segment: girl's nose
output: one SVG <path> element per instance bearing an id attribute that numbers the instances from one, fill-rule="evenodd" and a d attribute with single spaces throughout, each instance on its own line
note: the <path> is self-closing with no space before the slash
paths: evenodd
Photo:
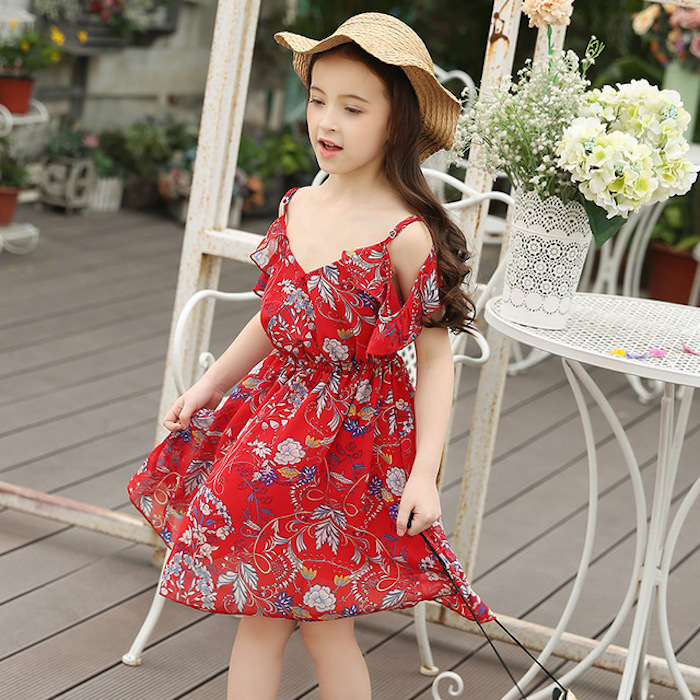
<path id="1" fill-rule="evenodd" d="M 326 108 L 323 112 L 319 121 L 319 127 L 326 131 L 333 131 L 337 130 L 337 121 L 335 117 L 335 111 L 331 108 Z"/>

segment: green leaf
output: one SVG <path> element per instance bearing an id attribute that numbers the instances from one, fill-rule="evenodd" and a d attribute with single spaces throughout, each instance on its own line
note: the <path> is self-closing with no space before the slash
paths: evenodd
<path id="1" fill-rule="evenodd" d="M 605 210 L 592 202 L 584 198 L 583 205 L 586 212 L 597 247 L 601 247 L 604 243 L 620 230 L 627 220 L 621 216 L 616 216 L 608 219 Z"/>

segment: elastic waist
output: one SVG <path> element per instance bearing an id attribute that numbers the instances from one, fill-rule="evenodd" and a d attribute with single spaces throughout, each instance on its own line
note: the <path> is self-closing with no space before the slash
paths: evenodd
<path id="1" fill-rule="evenodd" d="M 368 366 L 374 367 L 378 365 L 403 364 L 402 360 L 397 355 L 375 356 L 369 356 L 364 359 L 353 357 L 344 361 L 333 361 L 324 356 L 312 355 L 301 353 L 297 353 L 276 349 L 272 353 L 277 356 L 284 365 L 292 365 L 298 368 L 313 370 L 324 370 L 330 373 L 339 374 L 352 374 L 362 370 Z"/>

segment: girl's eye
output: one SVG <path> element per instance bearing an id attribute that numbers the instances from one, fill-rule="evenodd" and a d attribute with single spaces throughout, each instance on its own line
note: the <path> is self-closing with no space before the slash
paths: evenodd
<path id="1" fill-rule="evenodd" d="M 309 98 L 309 104 L 323 104 L 321 100 L 317 98 Z"/>
<path id="2" fill-rule="evenodd" d="M 351 114 L 356 115 L 361 114 L 361 110 L 358 109 L 353 107 L 347 107 L 346 110 Z"/>

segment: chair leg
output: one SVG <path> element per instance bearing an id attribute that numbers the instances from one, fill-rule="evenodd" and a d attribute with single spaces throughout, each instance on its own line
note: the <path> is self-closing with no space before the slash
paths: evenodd
<path id="1" fill-rule="evenodd" d="M 121 661 L 125 664 L 131 666 L 139 666 L 142 662 L 142 653 L 150 637 L 162 611 L 166 598 L 159 593 L 161 581 L 165 565 L 165 561 L 159 579 L 155 594 L 148 613 L 143 623 L 128 652 L 121 657 Z M 167 556 L 165 559 L 167 563 Z"/>
<path id="2" fill-rule="evenodd" d="M 437 675 L 439 671 L 438 667 L 434 665 L 427 629 L 426 612 L 426 602 L 420 602 L 414 608 L 414 620 L 416 635 L 421 661 L 420 674 L 431 677 Z"/>

